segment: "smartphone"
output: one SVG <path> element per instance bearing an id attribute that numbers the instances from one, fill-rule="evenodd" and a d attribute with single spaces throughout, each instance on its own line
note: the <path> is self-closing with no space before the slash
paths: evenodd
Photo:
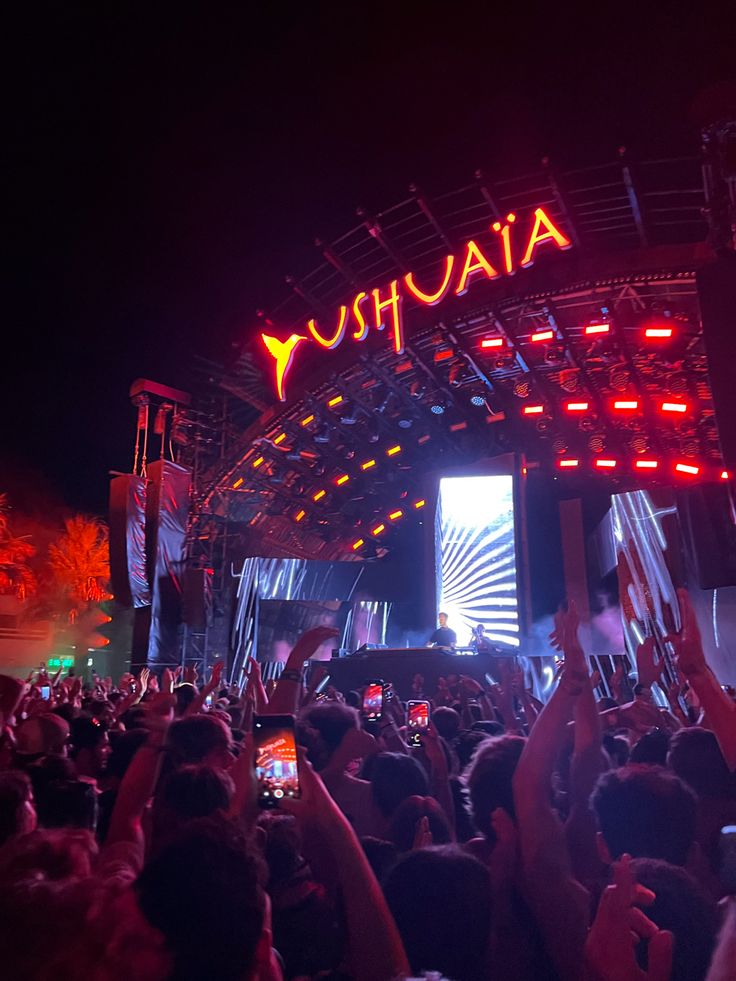
<path id="1" fill-rule="evenodd" d="M 369 721 L 374 721 L 380 719 L 383 712 L 383 706 L 384 690 L 383 681 L 377 680 L 368 683 L 363 692 L 363 697 L 362 712 L 365 719 Z"/>
<path id="2" fill-rule="evenodd" d="M 206 696 L 205 701 L 205 705 L 209 707 L 211 707 L 213 703 L 213 696 L 214 695 L 210 694 Z"/>
<path id="3" fill-rule="evenodd" d="M 254 721 L 255 764 L 259 806 L 266 808 L 275 808 L 283 798 L 300 798 L 300 791 L 294 715 L 272 715 L 270 716 L 257 716 Z"/>
<path id="4" fill-rule="evenodd" d="M 727 825 L 721 828 L 719 840 L 719 878 L 722 886 L 727 895 L 736 896 L 736 825 Z"/>
<path id="5" fill-rule="evenodd" d="M 412 700 L 407 703 L 407 744 L 410 746 L 417 746 L 421 745 L 421 734 L 428 727 L 430 719 L 430 702 L 423 700 Z"/>
<path id="6" fill-rule="evenodd" d="M 46 685 L 41 687 L 41 695 L 44 700 L 48 700 L 50 697 L 50 686 Z"/>

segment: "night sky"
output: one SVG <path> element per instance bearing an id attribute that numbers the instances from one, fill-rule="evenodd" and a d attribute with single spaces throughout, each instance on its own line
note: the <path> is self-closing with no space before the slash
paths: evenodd
<path id="1" fill-rule="evenodd" d="M 699 125 L 724 99 L 724 82 L 733 74 L 735 17 L 728 4 L 696 4 L 685 13 L 653 4 L 592 6 L 590 15 L 572 17 L 568 4 L 520 5 L 514 14 L 489 8 L 481 17 L 462 4 L 442 5 L 442 14 L 428 14 L 429 4 L 282 4 L 197 7 L 126 4 L 99 13 L 62 4 L 26 5 L 26 22 L 3 25 L 12 78 L 4 93 L 11 110 L 4 129 L 11 290 L 6 308 L 0 489 L 11 488 L 16 507 L 47 494 L 71 507 L 105 513 L 109 469 L 130 470 L 135 423 L 127 388 L 139 376 L 186 389 L 194 353 L 226 360 L 254 326 L 254 311 L 282 298 L 284 273 L 306 271 L 316 263 L 315 234 L 328 238 L 355 224 L 355 206 L 379 209 L 406 196 L 408 182 L 416 180 L 430 193 L 471 177 L 477 166 L 498 177 L 534 169 L 545 153 L 562 166 L 609 160 L 623 143 L 636 158 L 697 153 Z"/>

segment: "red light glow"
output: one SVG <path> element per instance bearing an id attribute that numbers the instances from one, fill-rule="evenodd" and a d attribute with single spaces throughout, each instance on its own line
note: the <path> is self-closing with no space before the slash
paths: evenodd
<path id="1" fill-rule="evenodd" d="M 453 424 L 449 427 L 451 432 L 461 431 L 467 428 L 467 422 L 465 421 Z"/>
<path id="2" fill-rule="evenodd" d="M 730 475 L 728 470 L 722 470 L 720 476 L 721 480 L 726 480 L 730 479 Z"/>
<path id="3" fill-rule="evenodd" d="M 451 349 L 446 349 L 435 352 L 434 357 L 434 362 L 439 363 L 450 358 L 454 357 L 454 351 Z"/>
<path id="4" fill-rule="evenodd" d="M 423 445 L 431 439 L 431 436 L 427 434 L 420 437 L 417 441 L 419 445 Z"/>
<path id="5" fill-rule="evenodd" d="M 372 535 L 376 536 L 383 532 L 386 526 L 382 523 L 378 525 L 372 530 Z"/>
<path id="6" fill-rule="evenodd" d="M 679 403 L 666 401 L 661 403 L 661 411 L 664 412 L 683 413 L 687 412 L 688 407 L 686 403 Z"/>
<path id="7" fill-rule="evenodd" d="M 572 412 L 583 412 L 589 410 L 589 402 L 569 402 L 566 406 L 567 411 Z"/>
<path id="8" fill-rule="evenodd" d="M 531 342 L 539 342 L 554 339 L 554 330 L 546 330 L 532 334 L 530 338 Z"/>
<path id="9" fill-rule="evenodd" d="M 403 511 L 399 509 L 389 514 L 389 519 L 393 521 L 398 519 L 403 516 Z"/>
<path id="10" fill-rule="evenodd" d="M 528 415 L 541 414 L 544 412 L 544 405 L 527 405 L 522 410 L 524 415 Z"/>
<path id="11" fill-rule="evenodd" d="M 366 461 L 361 465 L 361 470 L 366 471 L 370 469 L 376 465 L 375 458 L 370 460 Z"/>
<path id="12" fill-rule="evenodd" d="M 673 329 L 669 327 L 664 328 L 647 328 L 645 331 L 645 337 L 650 338 L 660 338 L 664 339 L 672 337 Z"/>
<path id="13" fill-rule="evenodd" d="M 657 469 L 659 465 L 658 461 L 654 460 L 637 460 L 635 463 L 635 467 L 638 469 L 645 469 L 652 470 Z"/>
<path id="14" fill-rule="evenodd" d="M 500 337 L 496 337 L 492 338 L 486 338 L 482 340 L 480 345 L 481 349 L 489 349 L 500 348 L 504 346 L 504 339 Z"/>
<path id="15" fill-rule="evenodd" d="M 616 400 L 613 404 L 614 410 L 624 411 L 628 410 L 630 411 L 639 409 L 639 404 L 638 400 Z"/>
<path id="16" fill-rule="evenodd" d="M 611 459 L 596 459 L 595 466 L 599 468 L 612 469 L 616 467 L 618 461 Z"/>
<path id="17" fill-rule="evenodd" d="M 563 458 L 558 461 L 558 466 L 561 468 L 577 468 L 580 463 L 579 459 L 573 458 Z"/>
<path id="18" fill-rule="evenodd" d="M 589 336 L 599 334 L 605 334 L 610 332 L 610 324 L 606 323 L 592 323 L 584 328 L 584 334 Z"/>
<path id="19" fill-rule="evenodd" d="M 445 258 L 445 272 L 444 277 L 439 287 L 435 293 L 431 294 L 424 293 L 415 285 L 412 273 L 408 273 L 404 278 L 405 283 L 410 293 L 422 303 L 433 306 L 437 304 L 443 300 L 449 290 L 451 277 L 454 264 L 454 256 L 450 255 Z"/>
<path id="20" fill-rule="evenodd" d="M 700 472 L 700 467 L 698 466 L 681 463 L 677 463 L 675 467 L 675 471 L 691 475 L 698 475 Z"/>

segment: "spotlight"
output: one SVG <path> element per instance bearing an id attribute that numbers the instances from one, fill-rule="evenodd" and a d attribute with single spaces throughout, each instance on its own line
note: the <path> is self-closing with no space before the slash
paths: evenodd
<path id="1" fill-rule="evenodd" d="M 397 424 L 399 428 L 406 429 L 410 429 L 413 424 L 413 420 L 407 416 L 403 416 L 398 419 Z"/>
<path id="2" fill-rule="evenodd" d="M 470 400 L 471 404 L 477 407 L 481 407 L 485 405 L 485 397 L 480 394 L 474 394 Z"/>
<path id="3" fill-rule="evenodd" d="M 530 383 L 525 379 L 519 379 L 514 385 L 513 391 L 515 396 L 519 398 L 527 398 L 530 393 Z"/>
<path id="4" fill-rule="evenodd" d="M 438 416 L 444 414 L 445 410 L 445 406 L 438 402 L 436 402 L 431 405 L 430 410 L 433 414 L 438 415 Z"/>

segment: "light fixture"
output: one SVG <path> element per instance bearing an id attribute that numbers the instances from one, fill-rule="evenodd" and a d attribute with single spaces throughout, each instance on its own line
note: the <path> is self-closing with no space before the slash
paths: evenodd
<path id="1" fill-rule="evenodd" d="M 415 501 L 413 506 L 417 510 L 418 510 L 424 507 L 426 503 L 426 501 L 422 499 Z"/>
<path id="2" fill-rule="evenodd" d="M 667 339 L 672 337 L 673 331 L 672 327 L 662 327 L 660 328 L 649 328 L 645 329 L 645 337 L 655 339 L 655 338 L 662 339 Z"/>
<path id="3" fill-rule="evenodd" d="M 589 336 L 599 334 L 606 334 L 610 332 L 610 324 L 606 323 L 595 322 L 587 325 L 584 329 L 584 334 Z"/>
<path id="4" fill-rule="evenodd" d="M 544 410 L 544 406 L 539 404 L 529 405 L 524 406 L 522 411 L 524 415 L 538 415 L 543 414 Z"/>
<path id="5" fill-rule="evenodd" d="M 341 486 L 349 481 L 350 477 L 346 474 L 343 474 L 336 479 L 335 483 L 339 486 Z"/>
<path id="6" fill-rule="evenodd" d="M 613 459 L 607 458 L 599 458 L 595 460 L 595 464 L 598 468 L 607 469 L 613 469 L 617 466 L 617 461 Z"/>
<path id="7" fill-rule="evenodd" d="M 305 428 L 306 426 L 313 422 L 315 417 L 314 414 L 311 414 L 306 417 L 302 419 L 300 425 Z"/>
<path id="8" fill-rule="evenodd" d="M 376 465 L 376 459 L 371 459 L 361 464 L 361 470 L 366 471 L 372 468 Z"/>
<path id="9" fill-rule="evenodd" d="M 485 397 L 480 394 L 473 394 L 470 399 L 471 404 L 477 407 L 481 407 L 485 405 Z"/>
<path id="10" fill-rule="evenodd" d="M 621 411 L 636 411 L 639 407 L 639 401 L 634 399 L 622 399 L 614 401 L 613 406 L 614 410 Z"/>
<path id="11" fill-rule="evenodd" d="M 436 402 L 431 405 L 430 410 L 434 415 L 440 415 L 444 414 L 445 410 L 445 406 L 438 402 Z"/>
<path id="12" fill-rule="evenodd" d="M 382 533 L 385 529 L 385 524 L 380 522 L 376 527 L 372 529 L 372 535 L 377 536 Z"/>
<path id="13" fill-rule="evenodd" d="M 588 411 L 589 407 L 589 403 L 586 401 L 582 401 L 580 402 L 568 402 L 565 407 L 568 412 L 584 412 Z"/>
<path id="14" fill-rule="evenodd" d="M 243 485 L 244 481 L 244 478 L 240 477 L 233 483 L 232 488 L 234 490 L 236 490 Z"/>
<path id="15" fill-rule="evenodd" d="M 323 498 L 326 494 L 326 490 L 322 489 L 318 491 L 313 495 L 313 499 L 316 503 L 317 502 Z"/>
<path id="16" fill-rule="evenodd" d="M 683 414 L 687 412 L 688 407 L 687 403 L 664 401 L 661 404 L 660 408 L 662 412 L 677 413 Z"/>
<path id="17" fill-rule="evenodd" d="M 682 463 L 677 463 L 675 466 L 675 470 L 682 473 L 694 476 L 700 474 L 700 467 L 698 466 Z"/>
<path id="18" fill-rule="evenodd" d="M 364 543 L 364 539 L 358 539 L 352 544 L 352 548 L 354 551 L 359 549 Z"/>
<path id="19" fill-rule="evenodd" d="M 331 408 L 336 406 L 343 402 L 343 395 L 339 395 L 332 398 L 327 402 L 327 406 Z"/>
<path id="20" fill-rule="evenodd" d="M 403 516 L 403 510 L 397 509 L 389 514 L 389 519 L 393 521 L 398 519 Z"/>
<path id="21" fill-rule="evenodd" d="M 562 458 L 558 460 L 558 467 L 565 469 L 570 469 L 579 467 L 580 460 L 576 458 Z"/>
<path id="22" fill-rule="evenodd" d="M 551 340 L 555 337 L 553 330 L 545 330 L 539 332 L 533 333 L 530 337 L 530 341 L 534 343 Z"/>
<path id="23" fill-rule="evenodd" d="M 485 338 L 481 340 L 481 349 L 497 349 L 504 346 L 504 341 L 502 337 L 494 337 L 490 338 Z"/>
<path id="24" fill-rule="evenodd" d="M 659 464 L 657 460 L 645 459 L 635 460 L 635 468 L 642 470 L 654 470 L 658 468 Z"/>
<path id="25" fill-rule="evenodd" d="M 387 456 L 391 457 L 401 453 L 401 446 L 397 444 L 389 448 L 386 452 Z"/>

